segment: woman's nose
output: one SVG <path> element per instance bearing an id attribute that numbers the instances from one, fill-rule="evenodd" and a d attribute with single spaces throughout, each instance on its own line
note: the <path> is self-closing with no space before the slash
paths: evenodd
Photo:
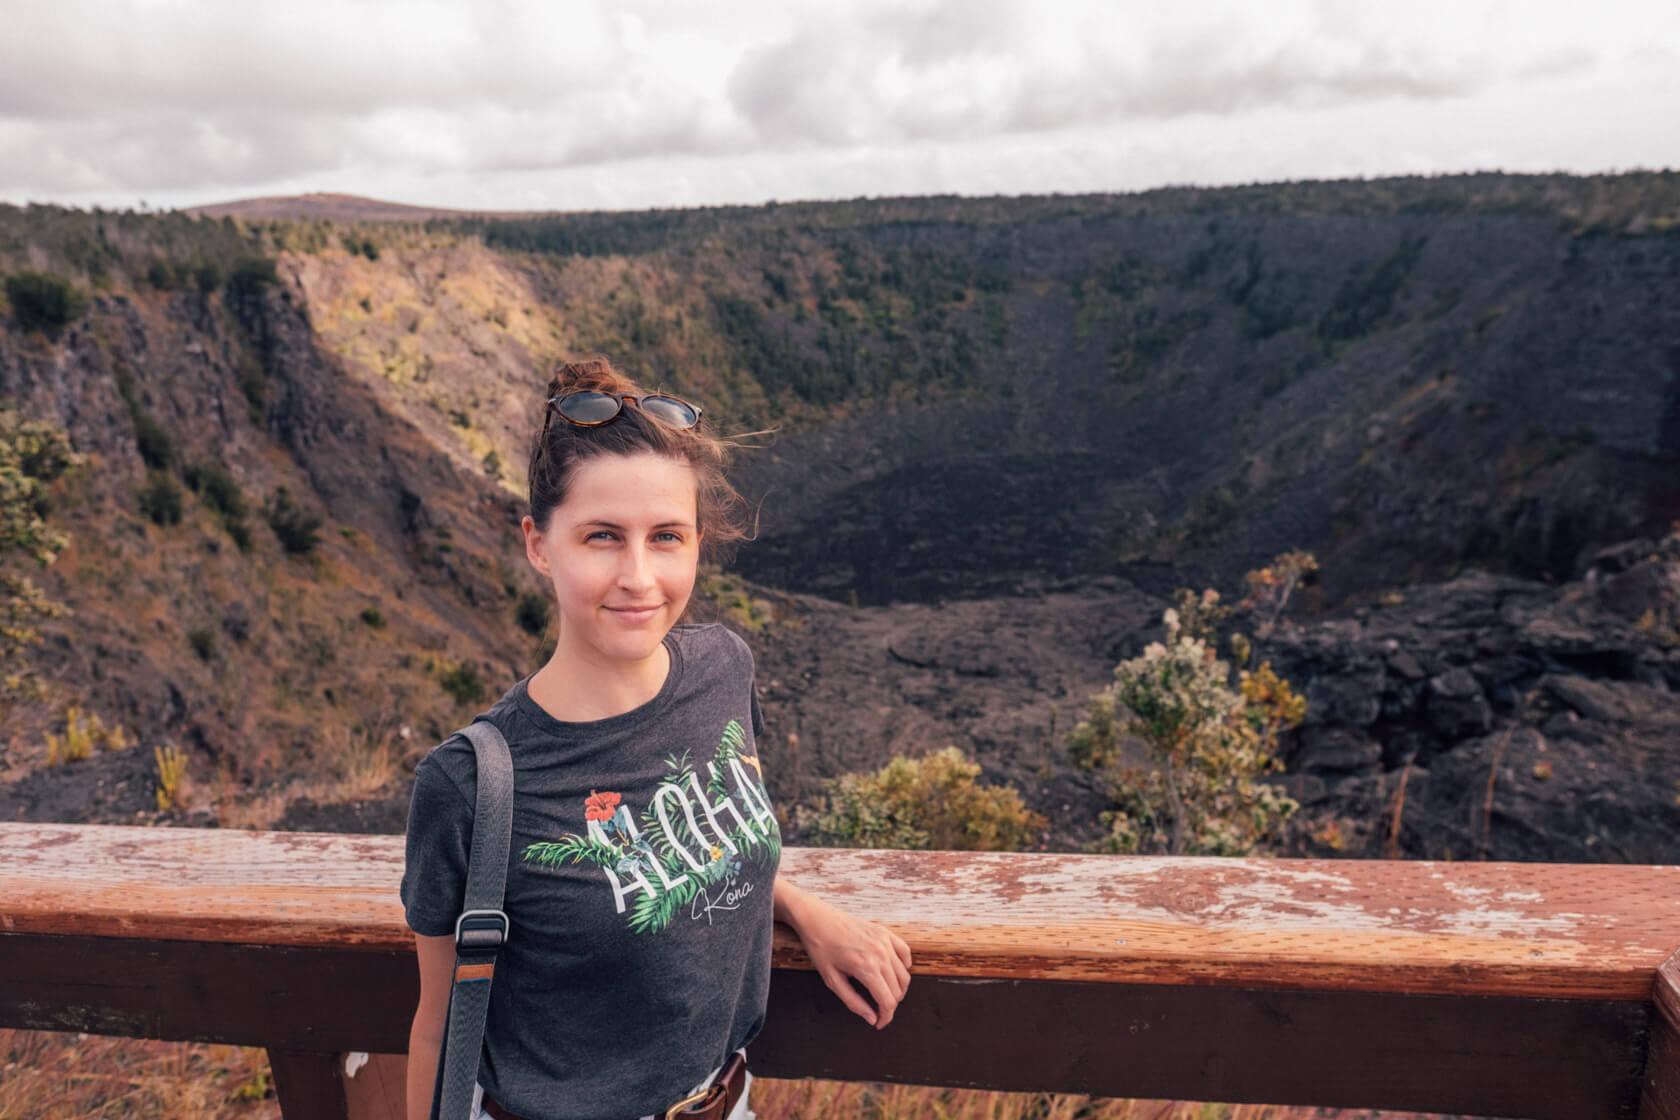
<path id="1" fill-rule="evenodd" d="M 628 588 L 646 588 L 652 586 L 652 559 L 646 547 L 633 544 L 625 549 L 620 567 L 620 585 Z"/>

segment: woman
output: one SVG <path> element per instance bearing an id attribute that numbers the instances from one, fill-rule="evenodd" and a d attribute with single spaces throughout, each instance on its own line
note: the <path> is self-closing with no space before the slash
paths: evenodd
<path id="1" fill-rule="evenodd" d="M 747 1120 L 747 1074 L 735 1060 L 762 1025 L 768 987 L 772 920 L 792 926 L 829 989 L 878 1030 L 890 1022 L 909 982 L 910 952 L 903 939 L 881 925 L 852 917 L 776 875 L 781 843 L 754 742 L 762 732 L 749 648 L 721 624 L 683 625 L 701 556 L 741 538 L 740 500 L 722 472 L 729 445 L 705 432 L 697 407 L 670 396 L 646 396 L 602 359 L 561 365 L 549 383 L 544 421 L 529 458 L 530 514 L 522 519 L 528 561 L 553 587 L 559 631 L 553 656 L 485 712 L 507 739 L 514 767 L 513 831 L 505 904 L 511 930 L 497 960 L 472 1120 L 624 1120 L 656 1114 L 723 1079 L 738 1096 L 729 1120 Z M 416 769 L 401 893 L 417 946 L 422 989 L 410 1037 L 407 1091 L 409 1120 L 428 1118 L 446 1015 L 471 833 L 476 767 L 471 744 L 454 735 L 430 751 Z"/>

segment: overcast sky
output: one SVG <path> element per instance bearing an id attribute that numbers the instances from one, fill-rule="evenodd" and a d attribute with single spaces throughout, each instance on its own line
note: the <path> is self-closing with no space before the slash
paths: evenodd
<path id="1" fill-rule="evenodd" d="M 1075 3 L 1015 0 L 618 0 L 491 0 L 385 3 L 378 0 L 0 0 L 0 200 L 153 208 L 304 191 L 341 191 L 421 204 L 494 209 L 610 209 L 869 195 L 1039 193 L 1491 169 L 1596 171 L 1680 167 L 1680 1 L 1269 0 Z"/>

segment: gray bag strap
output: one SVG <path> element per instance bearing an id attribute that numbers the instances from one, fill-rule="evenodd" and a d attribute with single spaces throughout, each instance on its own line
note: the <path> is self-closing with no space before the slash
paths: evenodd
<path id="1" fill-rule="evenodd" d="M 448 1024 L 433 1095 L 432 1120 L 469 1120 L 478 1070 L 496 955 L 508 936 L 508 920 L 503 908 L 512 827 L 513 771 L 508 745 L 498 729 L 487 719 L 478 719 L 456 733 L 465 735 L 474 746 L 477 769 L 475 809 L 465 896 L 456 928 L 456 956 L 448 1008 Z"/>

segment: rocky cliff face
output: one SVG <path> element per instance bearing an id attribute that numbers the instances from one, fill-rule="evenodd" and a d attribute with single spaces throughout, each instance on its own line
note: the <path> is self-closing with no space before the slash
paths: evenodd
<path id="1" fill-rule="evenodd" d="M 47 639 L 33 657 L 40 671 L 130 734 L 128 750 L 65 767 L 38 770 L 52 712 L 15 712 L 0 747 L 0 816 L 121 820 L 153 807 L 154 746 L 171 741 L 188 749 L 196 809 L 203 813 L 216 800 L 277 796 L 302 776 L 330 788 L 348 740 L 360 740 L 377 722 L 406 722 L 426 734 L 455 720 L 451 699 L 430 680 L 422 662 L 491 657 L 504 675 L 531 656 L 510 623 L 509 516 L 518 517 L 488 479 L 464 476 L 411 425 L 387 411 L 323 352 L 291 289 L 275 288 L 243 300 L 184 293 L 120 292 L 99 296 L 86 316 L 54 340 L 13 332 L 0 337 L 0 391 L 27 415 L 60 423 L 90 463 L 60 494 L 52 521 L 72 543 L 36 582 L 76 613 L 41 627 Z M 155 474 L 178 479 L 187 464 L 212 464 L 227 472 L 247 506 L 251 548 L 244 552 L 206 501 L 184 490 L 181 522 L 161 526 L 137 512 L 137 494 Z M 303 509 L 324 518 L 321 545 L 309 555 L 289 555 L 263 520 L 281 486 Z M 138 431 L 166 432 L 145 445 L 162 466 L 147 466 Z"/>
<path id="2" fill-rule="evenodd" d="M 1584 580 L 1558 585 L 1471 570 L 1446 583 L 1413 585 L 1374 601 L 1312 616 L 1298 615 L 1255 643 L 1254 661 L 1266 660 L 1308 700 L 1306 721 L 1283 741 L 1284 771 L 1271 777 L 1303 803 L 1284 844 L 1291 855 L 1680 863 L 1680 534 L 1663 541 L 1637 540 L 1596 555 Z M 1158 637 L 1164 601 L 1119 581 L 1108 580 L 935 605 L 807 609 L 800 625 L 754 636 L 766 719 L 774 736 L 767 773 L 773 794 L 788 801 L 815 794 L 820 775 L 884 763 L 891 754 L 958 744 L 982 762 L 987 780 L 1012 782 L 1052 822 L 1051 845 L 1071 848 L 1098 838 L 1096 814 L 1108 804 L 1100 777 L 1072 766 L 1062 738 L 1118 663 Z M 1141 744 L 1132 743 L 1125 763 L 1146 762 Z M 1239 617 L 1231 629 L 1249 630 L 1253 620 Z"/>
<path id="3" fill-rule="evenodd" d="M 1472 572 L 1443 585 L 1415 587 L 1333 619 L 1287 627 L 1262 644 L 1261 653 L 1309 699 L 1308 717 L 1285 756 L 1290 776 L 1279 780 L 1302 802 L 1319 846 L 1332 840 L 1350 855 L 1672 863 L 1680 858 L 1680 637 L 1673 629 L 1680 598 L 1679 532 L 1665 541 L 1637 540 L 1596 555 L 1583 581 L 1560 586 Z"/>
<path id="4" fill-rule="evenodd" d="M 953 397 L 824 425 L 747 460 L 744 477 L 764 501 L 764 538 L 741 557 L 743 571 L 781 587 L 854 590 L 868 603 L 992 593 L 1041 580 L 1120 572 L 1162 593 L 1175 581 L 1228 584 L 1282 550 L 1307 547 L 1325 562 L 1322 593 L 1330 604 L 1410 580 L 1445 578 L 1466 563 L 1554 581 L 1576 575 L 1585 551 L 1664 526 L 1680 512 L 1680 301 L 1680 239 L 1577 236 L 1540 216 L 1077 218 L 992 226 L 929 223 L 827 234 L 862 260 L 962 260 L 1014 278 L 1007 292 L 946 310 L 946 329 L 974 336 L 975 383 Z M 765 313 L 796 340 L 815 329 L 775 310 Z"/>

